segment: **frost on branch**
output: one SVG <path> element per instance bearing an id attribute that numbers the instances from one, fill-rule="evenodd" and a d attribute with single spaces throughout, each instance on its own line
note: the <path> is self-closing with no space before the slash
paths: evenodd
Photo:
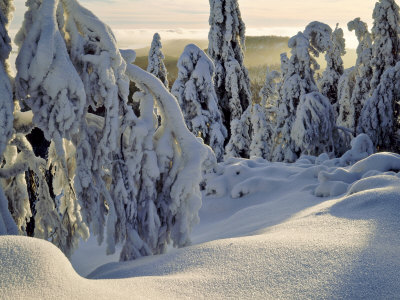
<path id="1" fill-rule="evenodd" d="M 296 146 L 302 154 L 317 156 L 322 153 L 327 152 L 334 152 L 335 146 L 333 138 L 335 127 L 335 113 L 329 99 L 318 92 L 314 92 L 302 96 L 296 112 L 296 119 L 291 134 Z"/>
<path id="2" fill-rule="evenodd" d="M 374 91 L 372 95 L 366 102 L 361 112 L 358 131 L 365 133 L 370 137 L 375 147 L 376 147 L 381 151 L 398 151 L 400 145 L 399 142 L 398 130 L 400 129 L 399 122 L 399 110 L 400 90 L 399 86 L 400 76 L 400 63 L 396 63 L 395 67 L 389 68 L 382 74 L 380 82 Z"/>
<path id="3" fill-rule="evenodd" d="M 222 160 L 224 153 L 224 141 L 227 136 L 227 132 L 222 122 L 221 114 L 218 107 L 218 100 L 215 93 L 213 80 L 214 72 L 214 65 L 208 56 L 199 48 L 196 45 L 190 44 L 185 49 L 178 62 L 178 77 L 172 88 L 172 94 L 177 98 L 183 113 L 187 127 L 194 135 L 203 138 L 204 142 L 212 148 L 218 161 Z"/>
<path id="4" fill-rule="evenodd" d="M 319 91 L 314 80 L 314 69 L 311 67 L 317 68 L 318 66 L 315 60 L 310 55 L 310 45 L 309 38 L 300 32 L 290 39 L 288 45 L 291 49 L 291 56 L 289 62 L 285 62 L 282 75 L 282 81 L 279 87 L 279 95 L 280 99 L 278 103 L 276 122 L 277 125 L 274 134 L 274 146 L 271 159 L 274 161 L 285 161 L 292 162 L 296 160 L 298 156 L 294 142 L 291 137 L 291 133 L 295 119 L 297 107 L 302 96 L 309 93 Z"/>
<path id="5" fill-rule="evenodd" d="M 239 139 L 239 137 L 232 136 L 238 133 L 235 129 L 235 124 L 231 124 L 234 119 L 235 123 L 239 122 L 241 116 L 251 103 L 251 99 L 250 82 L 248 72 L 243 63 L 243 49 L 245 45 L 245 25 L 242 19 L 237 0 L 210 0 L 210 14 L 209 23 L 210 25 L 208 55 L 213 59 L 215 66 L 215 88 L 223 118 L 224 124 L 228 131 L 228 139 Z M 249 145 L 251 141 L 246 141 L 245 144 Z M 245 149 L 244 153 L 248 153 L 249 149 Z"/>
<path id="6" fill-rule="evenodd" d="M 167 73 L 168 75 L 164 62 L 164 55 L 162 52 L 161 36 L 157 33 L 155 33 L 153 37 L 153 38 L 148 56 L 148 62 L 147 71 L 152 74 L 159 78 L 166 88 L 168 88 L 169 84 L 168 85 Z"/>

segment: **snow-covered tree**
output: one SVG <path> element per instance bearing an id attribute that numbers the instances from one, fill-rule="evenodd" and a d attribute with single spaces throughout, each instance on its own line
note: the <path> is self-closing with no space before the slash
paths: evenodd
<path id="1" fill-rule="evenodd" d="M 202 176 L 201 168 L 208 152 L 201 142 L 202 140 L 195 137 L 187 128 L 177 101 L 159 81 L 154 77 L 133 65 L 128 65 L 127 74 L 142 90 L 148 90 L 156 101 L 161 113 L 161 124 L 153 136 L 154 147 L 160 173 L 157 183 L 157 195 L 156 204 L 160 225 L 158 232 L 158 240 L 153 253 L 163 253 L 170 242 L 179 247 L 190 244 L 189 235 L 192 227 L 198 220 L 198 211 L 201 205 L 201 196 L 199 184 Z M 123 259 L 131 259 L 134 253 L 130 254 L 125 245 L 121 255 Z M 148 114 L 152 111 L 151 107 L 147 107 Z"/>
<path id="2" fill-rule="evenodd" d="M 280 99 L 278 103 L 276 122 L 277 125 L 274 134 L 274 146 L 271 159 L 274 161 L 286 161 L 291 162 L 296 160 L 298 156 L 294 142 L 291 137 L 291 133 L 295 119 L 297 107 L 302 96 L 309 93 L 318 91 L 314 78 L 314 72 L 313 65 L 317 69 L 317 64 L 314 58 L 310 54 L 310 45 L 309 38 L 300 32 L 289 40 L 288 45 L 291 50 L 291 56 L 289 60 L 282 69 L 282 81 L 279 87 L 279 95 Z"/>
<path id="3" fill-rule="evenodd" d="M 338 83 L 341 76 L 343 75 L 344 71 L 342 56 L 346 53 L 345 48 L 345 41 L 343 37 L 343 30 L 337 26 L 331 35 L 331 42 L 325 51 L 326 51 L 325 58 L 327 64 L 326 68 L 323 73 L 321 78 L 318 82 L 318 86 L 321 93 L 329 99 L 332 105 L 336 108 L 336 103 L 338 99 Z"/>
<path id="4" fill-rule="evenodd" d="M 371 49 L 372 45 L 371 35 L 368 30 L 367 24 L 359 19 L 358 17 L 348 23 L 348 28 L 351 32 L 354 30 L 359 43 L 357 50 L 357 59 L 355 67 L 345 72 L 345 77 L 341 79 L 341 84 L 338 85 L 341 90 L 338 96 L 339 108 L 339 115 L 337 120 L 337 124 L 350 129 L 355 136 L 360 113 L 363 106 L 370 93 L 370 83 L 372 75 L 371 61 L 372 55 Z"/>
<path id="5" fill-rule="evenodd" d="M 159 78 L 164 85 L 168 88 L 169 85 L 167 77 L 167 70 L 164 63 L 164 59 L 165 57 L 162 51 L 161 36 L 157 33 L 155 33 L 153 37 L 153 38 L 148 56 L 148 62 L 147 71 L 152 74 Z"/>
<path id="6" fill-rule="evenodd" d="M 251 116 L 252 106 L 249 106 L 243 113 L 239 119 L 232 120 L 231 125 L 231 137 L 228 143 L 225 148 L 225 157 L 228 158 L 233 157 L 237 157 L 250 158 L 250 146 L 251 142 L 252 130 Z"/>
<path id="7" fill-rule="evenodd" d="M 370 137 L 375 147 L 379 150 L 398 151 L 400 146 L 399 129 L 400 129 L 399 118 L 399 111 L 400 89 L 399 85 L 400 77 L 400 61 L 393 67 L 389 68 L 382 74 L 379 85 L 375 89 L 373 94 L 366 102 L 361 112 L 358 131 L 365 133 Z"/>
<path id="8" fill-rule="evenodd" d="M 32 110 L 21 113 L 17 105 L 13 115 L 12 88 L 7 76 L 1 81 L 5 88 L 2 95 L 10 101 L 0 101 L 2 132 L 0 143 L 0 154 L 4 154 L 1 161 L 0 176 L 7 199 L 0 190 L 0 232 L 26 234 L 27 218 L 34 218 L 34 236 L 51 241 L 70 256 L 80 238 L 87 239 L 89 231 L 98 237 L 99 242 L 106 238 L 108 253 L 112 253 L 117 243 L 123 244 L 122 260 L 164 252 L 171 243 L 178 247 L 188 245 L 191 228 L 197 221 L 201 201 L 200 186 L 203 162 L 212 151 L 188 131 L 176 100 L 156 77 L 130 64 L 135 58 L 134 51 L 119 51 L 111 29 L 75 0 L 50 0 L 46 1 L 27 1 L 28 10 L 16 40 L 20 48 L 17 60 L 16 95 L 18 100 Z M 34 126 L 40 127 L 51 144 L 45 159 L 36 157 L 26 136 Z M 140 117 L 137 117 L 127 102 L 130 78 L 141 91 L 134 96 L 140 104 Z M 27 184 L 24 174 L 27 170 L 32 176 L 32 195 L 27 195 Z M 163 121 L 159 125 L 153 109 L 158 106 Z M 31 196 L 37 199 L 30 209 Z M 5 49 L 1 54 L 8 56 Z"/>
<path id="9" fill-rule="evenodd" d="M 206 144 L 210 146 L 214 151 L 218 161 L 222 160 L 224 153 L 224 141 L 227 136 L 227 132 L 222 123 L 221 114 L 218 107 L 218 100 L 215 93 L 213 78 L 214 74 L 214 65 L 208 56 L 199 48 L 195 45 L 191 44 L 186 46 L 178 61 L 178 77 L 172 88 L 172 94 L 177 98 L 185 118 L 186 125 L 193 134 L 202 138 Z"/>
<path id="10" fill-rule="evenodd" d="M 399 61 L 400 55 L 400 22 L 399 7 L 394 0 L 379 0 L 376 4 L 373 13 L 373 17 L 374 21 L 372 29 L 372 38 L 373 40 L 371 64 L 373 71 L 371 82 L 371 94 L 380 82 L 380 78 L 386 69 L 394 66 Z"/>
<path id="11" fill-rule="evenodd" d="M 14 108 L 12 87 L 7 69 L 6 61 L 8 58 L 11 51 L 11 42 L 7 30 L 8 27 L 10 14 L 12 10 L 12 3 L 8 0 L 1 0 L 0 3 L 0 163 L 2 160 L 2 156 L 7 146 L 9 139 L 11 138 L 13 126 L 13 112 Z M 0 185 L 0 235 L 5 234 L 17 234 L 18 230 L 12 218 L 8 208 L 8 201 L 4 194 L 2 187 Z M 0 177 L 5 177 L 2 174 L 0 173 Z"/>
<path id="12" fill-rule="evenodd" d="M 19 35 L 20 48 L 16 63 L 17 71 L 17 76 L 15 81 L 17 98 L 31 109 L 33 113 L 33 123 L 44 132 L 46 139 L 54 141 L 55 156 L 59 162 L 60 175 L 65 184 L 59 191 L 58 197 L 60 203 L 58 207 L 44 203 L 52 200 L 44 178 L 41 182 L 40 189 L 44 189 L 45 197 L 36 204 L 37 208 L 35 223 L 35 236 L 46 238 L 52 236 L 53 242 L 57 245 L 68 255 L 72 249 L 76 247 L 80 238 L 86 238 L 88 234 L 88 227 L 82 221 L 78 202 L 70 182 L 73 174 L 69 175 L 63 138 L 71 139 L 72 135 L 77 133 L 80 120 L 83 116 L 84 105 L 86 101 L 84 86 L 70 59 L 63 36 L 59 29 L 57 14 L 59 1 L 44 1 L 37 10 L 36 2 L 28 9 L 36 13 L 31 15 L 32 19 L 26 20 L 23 25 L 23 39 Z M 43 229 L 40 228 L 41 214 L 44 218 L 53 213 L 56 208 L 63 219 L 53 218 L 54 223 L 50 223 L 50 220 L 43 220 Z M 30 151 L 30 146 L 21 142 L 26 151 Z M 35 175 L 43 176 L 39 170 Z M 30 28 L 25 28 L 30 24 Z"/>
<path id="13" fill-rule="evenodd" d="M 335 142 L 333 138 L 335 127 L 335 113 L 329 99 L 318 92 L 314 92 L 302 96 L 299 104 L 297 108 L 296 117 L 292 131 L 291 136 L 298 150 L 303 154 L 317 156 L 322 153 L 327 152 L 334 152 L 335 148 Z"/>
<path id="14" fill-rule="evenodd" d="M 263 106 L 271 105 L 275 103 L 277 96 L 278 98 L 277 91 L 277 85 L 276 80 L 280 77 L 280 73 L 277 71 L 271 71 L 268 67 L 266 73 L 266 78 L 263 86 L 260 91 L 259 95 L 261 99 L 260 103 L 262 107 Z"/>
<path id="15" fill-rule="evenodd" d="M 352 104 L 351 100 L 353 92 L 356 79 L 355 78 L 356 73 L 355 68 L 356 67 L 352 67 L 345 70 L 343 74 L 339 79 L 338 84 L 338 101 L 333 109 L 340 112 L 336 120 L 336 122 L 339 126 L 343 126 L 347 128 L 350 127 L 349 124 L 350 120 L 352 119 L 350 114 L 353 110 Z"/>
<path id="16" fill-rule="evenodd" d="M 208 55 L 214 60 L 216 74 L 215 79 L 215 88 L 223 118 L 224 124 L 228 131 L 228 140 L 232 139 L 231 145 L 236 144 L 234 147 L 238 147 L 238 141 L 244 148 L 241 152 L 248 155 L 250 142 L 249 140 L 244 140 L 250 133 L 245 133 L 242 137 L 233 135 L 240 134 L 240 130 L 237 126 L 240 122 L 241 117 L 245 110 L 249 107 L 252 102 L 251 97 L 250 82 L 248 72 L 243 63 L 243 49 L 245 45 L 245 25 L 241 17 L 238 0 L 210 0 L 210 14 L 209 23 L 210 25 Z"/>
<path id="17" fill-rule="evenodd" d="M 276 97 L 276 84 L 275 80 L 281 75 L 276 71 L 269 71 L 268 68 L 265 82 L 263 87 L 260 91 L 260 96 L 261 100 L 260 104 L 254 104 L 251 113 L 252 135 L 250 149 L 250 156 L 261 157 L 268 160 L 270 156 L 270 150 L 272 142 L 273 131 L 276 117 L 275 113 Z"/>

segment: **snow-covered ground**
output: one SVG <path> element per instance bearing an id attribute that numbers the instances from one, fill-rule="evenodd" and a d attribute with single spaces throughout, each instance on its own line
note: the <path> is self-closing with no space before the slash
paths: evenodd
<path id="1" fill-rule="evenodd" d="M 79 299 L 205 299 L 399 299 L 400 290 L 400 155 L 385 153 L 368 156 L 368 144 L 360 139 L 353 146 L 353 150 L 340 159 L 304 157 L 294 164 L 270 163 L 260 159 L 249 160 L 231 159 L 217 168 L 216 173 L 209 178 L 200 215 L 201 221 L 192 234 L 193 246 L 180 249 L 172 249 L 166 254 L 122 263 L 114 262 L 99 266 L 118 257 L 104 259 L 103 249 L 95 246 L 93 239 L 81 246 L 72 258 L 72 262 L 82 275 L 91 272 L 87 279 L 79 276 L 61 252 L 49 243 L 31 238 L 0 236 L 0 294 L 2 299 L 40 298 Z M 354 159 L 367 158 L 354 163 Z M 324 198 L 314 194 L 329 196 Z"/>

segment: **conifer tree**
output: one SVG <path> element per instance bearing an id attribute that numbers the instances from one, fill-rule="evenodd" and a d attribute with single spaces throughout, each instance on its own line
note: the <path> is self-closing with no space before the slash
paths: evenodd
<path id="1" fill-rule="evenodd" d="M 212 148 L 218 161 L 222 160 L 224 153 L 224 141 L 227 135 L 226 129 L 223 125 L 221 115 L 218 106 L 218 100 L 215 93 L 213 78 L 214 76 L 214 65 L 208 56 L 199 48 L 194 43 L 186 46 L 178 61 L 178 77 L 172 88 L 172 94 L 177 98 L 183 113 L 187 127 L 194 135 L 202 137 L 204 142 Z"/>
<path id="2" fill-rule="evenodd" d="M 159 78 L 164 85 L 168 88 L 169 86 L 167 75 L 168 74 L 164 62 L 165 57 L 162 51 L 161 36 L 157 33 L 155 33 L 152 41 L 148 56 L 148 62 L 147 71 L 152 74 Z"/>
<path id="3" fill-rule="evenodd" d="M 380 78 L 386 69 L 394 66 L 399 61 L 400 55 L 400 22 L 399 7 L 394 0 L 379 0 L 376 4 L 373 13 L 373 17 L 374 21 L 372 29 L 372 38 L 373 42 L 372 49 L 372 55 L 371 64 L 373 71 L 371 82 L 371 95 L 380 82 Z"/>
<path id="4" fill-rule="evenodd" d="M 369 95 L 371 89 L 370 84 L 372 76 L 371 60 L 372 56 L 372 44 L 371 35 L 368 30 L 367 24 L 359 19 L 358 17 L 348 23 L 348 28 L 350 31 L 354 30 L 359 43 L 357 50 L 357 56 L 356 65 L 351 70 L 347 70 L 344 75 L 345 77 L 340 80 L 338 100 L 339 106 L 339 115 L 337 121 L 338 125 L 350 129 L 355 136 L 360 113 L 364 104 Z"/>
<path id="5" fill-rule="evenodd" d="M 245 46 L 245 25 L 242 19 L 239 7 L 238 0 L 210 0 L 210 13 L 209 24 L 210 24 L 208 53 L 214 62 L 216 75 L 215 78 L 215 88 L 225 127 L 228 129 L 228 139 L 234 148 L 244 148 L 239 151 L 248 156 L 250 141 L 245 139 L 250 133 L 241 134 L 238 127 L 243 113 L 249 107 L 252 102 L 251 98 L 250 83 L 248 72 L 244 65 L 243 50 Z"/>

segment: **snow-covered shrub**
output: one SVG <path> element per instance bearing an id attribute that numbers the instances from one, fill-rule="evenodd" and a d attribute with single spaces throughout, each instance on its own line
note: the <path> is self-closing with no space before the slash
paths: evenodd
<path id="1" fill-rule="evenodd" d="M 335 148 L 335 141 L 333 140 L 333 136 L 335 128 L 335 113 L 329 99 L 318 92 L 314 92 L 301 96 L 299 104 L 297 108 L 296 117 L 291 134 L 291 136 L 298 150 L 302 153 L 316 156 L 324 152 L 334 152 Z"/>
<path id="2" fill-rule="evenodd" d="M 244 65 L 243 50 L 245 46 L 245 25 L 241 17 L 238 0 L 210 0 L 210 12 L 209 25 L 210 23 L 208 54 L 213 59 L 215 66 L 215 88 L 225 127 L 228 129 L 228 140 L 232 139 L 237 140 L 246 138 L 250 134 L 246 133 L 244 137 L 233 136 L 240 133 L 236 126 L 245 110 L 249 107 L 252 102 L 251 97 L 250 82 L 247 70 Z M 244 148 L 243 152 L 248 154 L 249 150 L 250 140 L 243 140 Z M 237 142 L 232 141 L 233 144 Z"/>
<path id="3" fill-rule="evenodd" d="M 227 132 L 222 123 L 221 114 L 218 107 L 218 100 L 215 93 L 213 80 L 214 70 L 214 65 L 208 56 L 199 48 L 195 45 L 191 44 L 186 46 L 178 62 L 178 77 L 172 88 L 172 94 L 177 98 L 185 118 L 186 125 L 193 134 L 202 138 L 206 144 L 210 146 L 214 151 L 218 161 L 222 160 L 224 153 L 224 141 L 227 136 Z"/>
<path id="4" fill-rule="evenodd" d="M 155 33 L 152 41 L 148 56 L 148 62 L 147 71 L 152 74 L 159 78 L 164 85 L 168 88 L 169 84 L 168 85 L 167 73 L 168 75 L 164 62 L 165 55 L 162 52 L 161 36 L 157 33 Z"/>

